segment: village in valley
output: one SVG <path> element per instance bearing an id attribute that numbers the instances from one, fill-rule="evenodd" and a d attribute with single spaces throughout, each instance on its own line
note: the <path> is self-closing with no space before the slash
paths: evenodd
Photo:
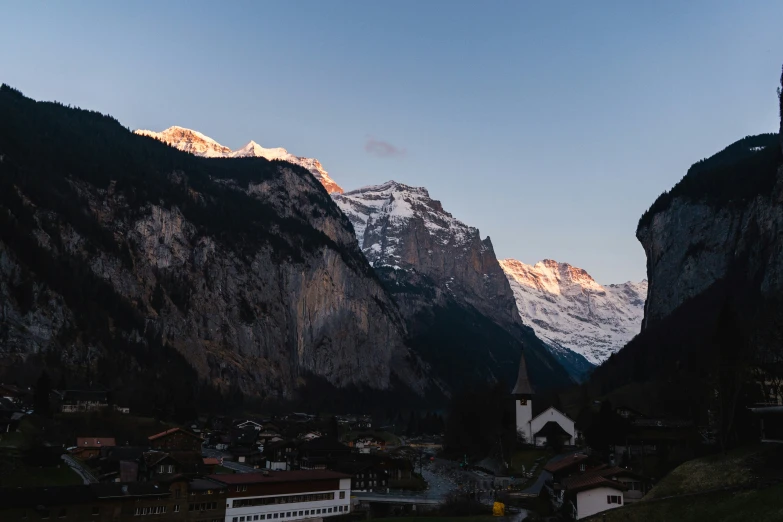
<path id="1" fill-rule="evenodd" d="M 303 412 L 269 415 L 226 416 L 202 415 L 181 425 L 136 415 L 125 406 L 112 403 L 109 392 L 97 390 L 51 390 L 43 399 L 41 391 L 0 384 L 0 447 L 4 464 L 0 478 L 0 520 L 122 521 L 150 515 L 155 520 L 187 520 L 203 522 L 253 522 L 260 520 L 334 519 L 339 520 L 420 516 L 482 516 L 516 520 L 582 520 L 641 500 L 674 462 L 693 457 L 715 442 L 706 431 L 687 422 L 649 418 L 628 407 L 609 407 L 607 403 L 592 404 L 586 411 L 571 416 L 549 399 L 535 395 L 523 356 L 515 386 L 506 397 L 507 406 L 513 405 L 515 440 L 503 448 L 503 437 L 483 455 L 463 453 L 449 446 L 448 423 L 438 414 L 411 414 L 407 422 L 382 425 L 370 414 L 319 414 Z"/>

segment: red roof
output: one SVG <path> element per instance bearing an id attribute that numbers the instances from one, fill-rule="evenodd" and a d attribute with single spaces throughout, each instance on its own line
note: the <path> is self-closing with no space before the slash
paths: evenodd
<path id="1" fill-rule="evenodd" d="M 208 457 L 203 459 L 203 463 L 206 465 L 218 465 L 220 464 L 220 460 L 216 458 L 212 458 Z"/>
<path id="2" fill-rule="evenodd" d="M 201 439 L 199 436 L 189 432 L 177 427 L 178 428 L 173 428 L 157 434 L 148 437 L 149 440 L 154 440 L 168 435 L 179 431 L 186 435 L 194 438 Z"/>
<path id="3" fill-rule="evenodd" d="M 98 437 L 77 437 L 77 447 L 82 448 L 90 448 L 111 447 L 116 446 L 115 438 L 104 437 L 106 438 Z"/>
<path id="4" fill-rule="evenodd" d="M 567 468 L 575 464 L 585 461 L 589 456 L 585 454 L 578 453 L 563 458 L 557 461 L 547 464 L 543 469 L 549 472 L 553 473 Z"/>
<path id="5" fill-rule="evenodd" d="M 267 474 L 260 473 L 217 474 L 208 476 L 208 478 L 228 485 L 245 484 L 281 483 L 306 481 L 327 480 L 351 478 L 350 475 L 327 470 L 299 470 L 297 471 L 272 471 Z"/>

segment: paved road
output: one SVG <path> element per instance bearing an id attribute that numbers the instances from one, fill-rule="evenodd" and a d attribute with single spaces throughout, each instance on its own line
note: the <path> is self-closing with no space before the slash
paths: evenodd
<path id="1" fill-rule="evenodd" d="M 85 484 L 97 483 L 98 481 L 96 477 L 80 462 L 76 459 L 68 455 L 63 454 L 61 457 L 82 479 Z"/>
<path id="2" fill-rule="evenodd" d="M 252 473 L 259 472 L 260 470 L 247 465 L 228 460 L 231 456 L 229 453 L 225 453 L 219 450 L 207 448 L 202 448 L 202 456 L 206 457 L 219 458 L 223 459 L 222 466 L 240 473 Z"/>

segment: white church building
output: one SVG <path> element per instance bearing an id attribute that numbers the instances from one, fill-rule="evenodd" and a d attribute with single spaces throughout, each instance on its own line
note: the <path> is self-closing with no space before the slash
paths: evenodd
<path id="1" fill-rule="evenodd" d="M 547 442 L 547 437 L 561 437 L 565 445 L 574 445 L 576 436 L 574 421 L 554 407 L 550 407 L 533 417 L 533 402 L 534 392 L 528 376 L 524 354 L 521 357 L 517 382 L 512 392 L 516 405 L 516 425 L 517 431 L 528 443 L 543 447 Z"/>

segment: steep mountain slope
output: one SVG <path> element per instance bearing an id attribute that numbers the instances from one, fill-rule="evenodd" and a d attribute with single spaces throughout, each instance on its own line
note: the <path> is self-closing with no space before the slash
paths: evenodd
<path id="1" fill-rule="evenodd" d="M 41 366 L 67 368 L 70 382 L 107 386 L 123 392 L 141 410 L 176 401 L 172 397 L 187 394 L 191 405 L 205 385 L 262 397 L 289 397 L 313 375 L 338 387 L 361 386 L 382 390 L 398 383 L 421 394 L 426 386 L 426 369 L 404 344 L 405 327 L 395 306 L 358 248 L 349 222 L 310 173 L 295 165 L 255 158 L 229 160 L 194 156 L 125 130 L 116 120 L 100 114 L 31 100 L 5 85 L 0 90 L 0 371 L 16 377 Z M 181 133 L 181 138 L 205 155 L 222 151 L 195 134 Z"/>
<path id="2" fill-rule="evenodd" d="M 205 157 L 229 157 L 233 158 L 244 157 L 261 157 L 271 161 L 279 160 L 301 166 L 310 171 L 329 193 L 342 193 L 343 189 L 332 180 L 319 161 L 315 159 L 295 156 L 283 148 L 265 148 L 252 141 L 235 151 L 218 143 L 214 140 L 198 132 L 180 127 L 174 126 L 159 132 L 144 130 L 133 131 L 137 134 L 153 137 L 186 152 Z"/>
<path id="3" fill-rule="evenodd" d="M 284 148 L 266 149 L 252 141 L 240 149 L 230 152 L 214 149 L 214 140 L 194 132 L 173 127 L 161 133 L 138 131 L 189 152 L 229 158 L 256 157 L 290 162 L 309 169 L 324 186 L 352 222 L 364 254 L 401 307 L 408 327 L 415 333 L 406 339 L 409 345 L 426 354 L 443 392 L 448 394 L 472 375 L 478 379 L 513 379 L 521 345 L 519 339 L 499 342 L 507 348 L 503 355 L 496 353 L 490 357 L 475 344 L 487 345 L 490 338 L 505 339 L 509 335 L 503 328 L 518 329 L 517 337 L 524 337 L 537 347 L 540 342 L 522 324 L 516 312 L 513 297 L 495 256 L 489 238 L 482 241 L 477 230 L 460 222 L 444 211 L 439 202 L 430 199 L 426 189 L 410 187 L 394 182 L 341 194 L 342 190 L 328 175 L 317 160 L 292 156 Z M 440 368 L 444 363 L 443 354 L 432 350 L 433 343 L 422 344 L 421 337 L 425 330 L 440 335 L 438 326 L 452 321 L 455 316 L 462 316 L 465 333 L 452 347 L 452 355 L 460 353 L 463 361 L 479 359 L 470 372 L 460 377 L 449 368 Z M 556 360 L 542 350 L 539 380 L 542 386 L 562 386 L 570 381 Z M 399 277 L 385 271 L 384 267 L 405 268 L 413 272 Z M 425 287 L 438 295 L 433 304 L 420 299 Z M 468 333 L 470 320 L 488 323 L 482 328 Z M 431 307 L 437 303 L 437 313 Z M 407 291 L 416 288 L 413 295 Z"/>
<path id="4" fill-rule="evenodd" d="M 779 240 L 783 225 L 783 212 L 781 208 L 781 182 L 778 170 L 780 152 L 777 134 L 766 134 L 742 139 L 715 155 L 692 166 L 685 177 L 669 192 L 661 195 L 641 219 L 636 234 L 647 255 L 647 268 L 650 287 L 645 316 L 645 327 L 667 316 L 680 305 L 704 291 L 717 281 L 725 278 L 734 267 L 748 263 L 748 278 L 760 277 L 759 288 L 764 294 L 773 295 L 783 288 L 783 253 Z"/>
<path id="5" fill-rule="evenodd" d="M 504 381 L 513 384 L 520 351 L 524 346 L 534 382 L 541 389 L 568 385 L 570 379 L 562 366 L 549 350 L 520 319 L 511 289 L 495 255 L 490 238 L 482 240 L 477 229 L 466 225 L 444 210 L 440 202 L 432 199 L 426 189 L 390 181 L 381 185 L 366 187 L 332 197 L 352 222 L 362 251 L 394 297 L 406 319 L 411 338 L 411 343 L 444 382 L 453 388 L 471 377 Z"/>
<path id="6" fill-rule="evenodd" d="M 757 437 L 753 419 L 747 419 L 747 406 L 757 401 L 777 401 L 782 394 L 780 365 L 783 331 L 783 159 L 776 133 L 743 138 L 712 157 L 694 164 L 683 179 L 670 191 L 661 195 L 640 220 L 636 235 L 646 251 L 649 288 L 642 333 L 595 371 L 591 383 L 597 395 L 622 390 L 624 402 L 635 408 L 657 408 L 656 415 L 678 415 L 715 428 L 724 445 L 746 436 Z"/>
<path id="7" fill-rule="evenodd" d="M 633 338 L 641 330 L 647 287 L 647 281 L 601 286 L 583 269 L 548 259 L 530 266 L 513 259 L 504 259 L 500 264 L 507 276 L 516 298 L 517 307 L 524 322 L 531 325 L 538 337 L 555 347 L 571 350 L 583 356 L 593 365 L 599 365 Z"/>
<path id="8" fill-rule="evenodd" d="M 334 196 L 335 201 L 352 222 L 361 248 L 371 265 L 377 268 L 392 267 L 413 270 L 430 278 L 435 285 L 458 297 L 481 312 L 504 323 L 519 324 L 519 320 L 514 311 L 514 299 L 502 270 L 497 260 L 489 237 L 482 240 L 477 229 L 466 225 L 444 210 L 440 202 L 430 198 L 427 189 L 390 181 L 382 185 L 366 187 Z"/>

